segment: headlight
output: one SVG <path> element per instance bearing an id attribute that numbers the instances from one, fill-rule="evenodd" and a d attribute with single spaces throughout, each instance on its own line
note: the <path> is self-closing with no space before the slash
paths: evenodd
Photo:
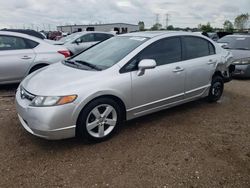
<path id="1" fill-rule="evenodd" d="M 250 64 L 250 59 L 241 59 L 233 61 L 233 64 L 237 65 L 241 65 Z"/>
<path id="2" fill-rule="evenodd" d="M 77 95 L 71 95 L 67 96 L 60 96 L 62 97 L 56 96 L 38 96 L 34 98 L 31 104 L 31 106 L 42 107 L 51 106 L 67 104 L 73 102 L 77 97 Z"/>

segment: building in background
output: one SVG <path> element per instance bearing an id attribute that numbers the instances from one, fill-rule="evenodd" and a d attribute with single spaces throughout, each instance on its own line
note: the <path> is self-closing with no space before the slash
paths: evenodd
<path id="1" fill-rule="evenodd" d="M 139 25 L 130 24 L 124 23 L 111 23 L 109 24 L 101 24 L 83 25 L 73 25 L 57 26 L 57 30 L 62 32 L 65 33 L 71 33 L 85 31 L 100 31 L 109 32 L 114 31 L 118 34 L 124 33 L 128 33 L 132 32 L 139 31 Z"/>

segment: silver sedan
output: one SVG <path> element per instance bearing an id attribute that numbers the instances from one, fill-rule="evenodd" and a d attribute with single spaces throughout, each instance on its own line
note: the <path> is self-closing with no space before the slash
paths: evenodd
<path id="1" fill-rule="evenodd" d="M 17 83 L 21 81 L 25 76 L 43 67 L 60 61 L 70 56 L 70 52 L 66 48 L 62 46 L 55 46 L 48 43 L 41 39 L 24 34 L 14 32 L 0 31 L 0 84 Z"/>
<path id="2" fill-rule="evenodd" d="M 107 139 L 117 131 L 124 120 L 128 120 L 188 102 L 194 100 L 205 97 L 211 102 L 219 100 L 223 92 L 224 80 L 229 76 L 231 53 L 223 49 L 208 38 L 190 33 L 180 32 L 140 32 L 117 36 L 95 46 L 77 56 L 53 65 L 29 75 L 20 85 L 16 94 L 16 105 L 19 119 L 25 129 L 32 134 L 47 139 L 60 139 L 78 136 L 88 140 L 98 142 Z"/>

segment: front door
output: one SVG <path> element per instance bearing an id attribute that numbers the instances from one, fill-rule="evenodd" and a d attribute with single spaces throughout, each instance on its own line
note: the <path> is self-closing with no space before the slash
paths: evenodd
<path id="1" fill-rule="evenodd" d="M 143 50 L 134 60 L 138 62 L 143 59 L 153 59 L 157 62 L 157 67 L 153 69 L 146 70 L 144 74 L 140 76 L 136 75 L 138 71 L 131 71 L 132 87 L 132 103 L 134 107 L 131 110 L 134 115 L 138 116 L 157 111 L 169 105 L 174 104 L 179 101 L 183 100 L 184 94 L 185 73 L 185 69 L 183 69 L 183 62 L 181 61 L 182 57 L 181 50 L 181 41 L 179 37 L 172 37 L 170 38 L 162 39 L 152 44 Z"/>

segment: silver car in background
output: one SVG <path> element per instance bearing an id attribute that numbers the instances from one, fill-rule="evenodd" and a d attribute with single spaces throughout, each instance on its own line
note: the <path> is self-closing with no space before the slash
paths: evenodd
<path id="1" fill-rule="evenodd" d="M 114 36 L 114 34 L 107 32 L 77 32 L 62 38 L 59 41 L 53 42 L 53 44 L 58 45 L 64 45 L 67 49 L 71 50 L 70 51 L 73 55 L 77 54 L 90 47 L 98 43 L 108 39 Z"/>
<path id="2" fill-rule="evenodd" d="M 14 32 L 0 31 L 0 84 L 17 83 L 21 81 L 24 77 L 38 69 L 43 67 L 60 61 L 70 56 L 70 52 L 66 48 L 62 46 L 55 46 L 50 44 L 46 42 L 41 39 L 24 34 Z"/>
<path id="3" fill-rule="evenodd" d="M 235 77 L 246 78 L 250 78 L 250 35 L 228 35 L 218 40 L 218 43 L 224 48 L 230 51 L 233 55 L 234 62 L 233 62 L 235 65 L 235 71 L 233 72 L 233 76 Z"/>
<path id="4" fill-rule="evenodd" d="M 207 37 L 186 32 L 139 32 L 114 37 L 99 44 L 74 57 L 31 74 L 20 85 L 16 94 L 16 106 L 19 119 L 25 129 L 32 134 L 47 139 L 60 139 L 78 136 L 88 140 L 97 142 L 105 140 L 115 133 L 123 120 L 128 120 L 201 98 L 206 97 L 212 102 L 219 100 L 223 92 L 224 79 L 228 79 L 230 66 L 231 53 L 223 49 Z"/>

